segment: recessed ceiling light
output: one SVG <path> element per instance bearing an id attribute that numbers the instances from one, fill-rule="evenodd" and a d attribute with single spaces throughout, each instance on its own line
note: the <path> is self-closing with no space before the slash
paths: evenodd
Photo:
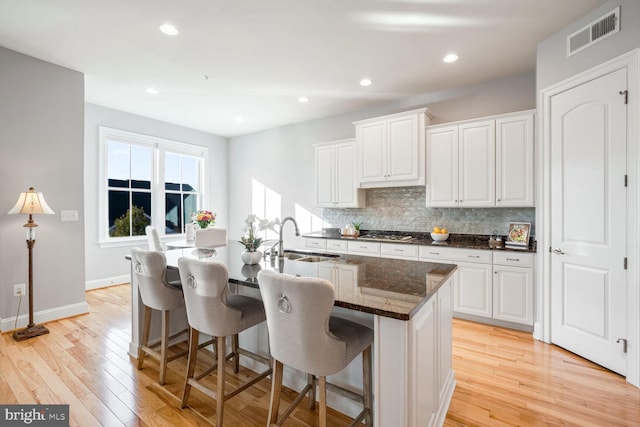
<path id="1" fill-rule="evenodd" d="M 235 121 L 238 122 L 243 122 L 244 120 L 244 118 L 239 116 L 235 118 Z"/>
<path id="2" fill-rule="evenodd" d="M 459 57 L 458 56 L 457 54 L 451 53 L 449 54 L 448 54 L 443 58 L 443 62 L 447 63 L 451 63 L 457 61 Z"/>
<path id="3" fill-rule="evenodd" d="M 171 24 L 167 23 L 166 23 L 164 24 L 163 24 L 159 27 L 162 32 L 167 35 L 174 36 L 178 34 L 179 33 L 176 27 Z"/>
<path id="4" fill-rule="evenodd" d="M 147 93 L 155 95 L 159 94 L 159 91 L 157 89 L 150 87 L 146 89 L 146 91 Z"/>
<path id="5" fill-rule="evenodd" d="M 371 80 L 367 78 L 363 78 L 360 82 L 360 85 L 363 86 L 369 86 L 373 83 L 372 82 Z"/>
<path id="6" fill-rule="evenodd" d="M 307 97 L 303 96 L 302 96 L 298 98 L 298 101 L 302 103 L 306 103 L 310 101 L 309 100 Z"/>

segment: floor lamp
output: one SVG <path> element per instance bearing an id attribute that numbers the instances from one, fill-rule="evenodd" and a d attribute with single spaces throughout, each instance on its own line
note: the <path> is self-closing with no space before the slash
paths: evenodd
<path id="1" fill-rule="evenodd" d="M 28 222 L 23 226 L 27 228 L 28 266 L 28 288 L 29 310 L 29 323 L 26 328 L 13 332 L 13 337 L 16 341 L 20 341 L 49 333 L 49 331 L 44 325 L 35 325 L 33 318 L 33 249 L 35 242 L 35 229 L 38 225 L 33 220 L 33 214 L 54 214 L 54 212 L 47 204 L 41 192 L 36 192 L 32 186 L 28 191 L 20 194 L 18 202 L 7 214 L 29 214 Z"/>

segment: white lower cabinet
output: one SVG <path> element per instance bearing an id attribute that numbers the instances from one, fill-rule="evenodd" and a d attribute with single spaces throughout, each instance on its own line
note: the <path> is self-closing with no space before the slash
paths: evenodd
<path id="1" fill-rule="evenodd" d="M 458 267 L 455 274 L 454 287 L 454 311 L 460 313 L 465 313 L 478 316 L 491 318 L 493 316 L 492 297 L 492 281 L 491 274 L 492 268 L 491 264 L 487 264 L 460 262 L 456 262 Z"/>
<path id="2" fill-rule="evenodd" d="M 436 262 L 454 264 L 458 266 L 453 278 L 453 311 L 456 316 L 481 321 L 508 326 L 512 324 L 524 325 L 528 327 L 533 325 L 533 312 L 534 254 L 509 251 L 498 251 L 446 248 L 431 246 L 421 246 L 419 256 L 420 261 Z"/>
<path id="3" fill-rule="evenodd" d="M 527 325 L 533 325 L 533 290 L 534 272 L 532 267 L 533 263 L 533 254 L 513 254 L 495 253 L 494 258 L 493 273 L 493 318 L 505 321 L 519 323 Z"/>

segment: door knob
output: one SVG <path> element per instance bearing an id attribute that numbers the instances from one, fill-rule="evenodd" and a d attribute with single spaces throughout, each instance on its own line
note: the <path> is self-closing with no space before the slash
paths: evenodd
<path id="1" fill-rule="evenodd" d="M 560 248 L 554 248 L 553 251 L 554 254 L 562 255 L 565 254 Z"/>

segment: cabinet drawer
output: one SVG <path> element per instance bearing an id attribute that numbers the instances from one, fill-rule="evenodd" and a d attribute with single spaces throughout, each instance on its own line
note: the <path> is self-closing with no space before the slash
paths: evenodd
<path id="1" fill-rule="evenodd" d="M 327 240 L 325 239 L 309 238 L 305 238 L 305 247 L 308 248 L 312 248 L 318 250 L 325 250 Z"/>
<path id="2" fill-rule="evenodd" d="M 418 252 L 419 247 L 415 245 L 405 244 L 382 243 L 380 251 L 382 257 L 395 258 L 418 260 Z"/>
<path id="3" fill-rule="evenodd" d="M 493 263 L 497 265 L 515 266 L 526 267 L 534 267 L 534 253 L 525 253 L 510 251 L 494 251 L 493 256 Z"/>
<path id="4" fill-rule="evenodd" d="M 423 259 L 436 260 L 449 261 L 449 262 L 455 258 L 455 253 L 456 249 L 438 246 L 434 245 L 428 246 L 419 246 L 419 257 L 422 261 Z"/>
<path id="5" fill-rule="evenodd" d="M 347 245 L 348 242 L 344 240 L 327 240 L 326 243 L 326 248 L 328 252 L 345 253 L 347 253 L 348 248 Z"/>
<path id="6" fill-rule="evenodd" d="M 347 242 L 348 246 L 348 254 L 360 254 L 374 256 L 380 256 L 380 243 L 370 242 L 352 241 Z"/>
<path id="7" fill-rule="evenodd" d="M 492 264 L 492 251 L 488 250 L 466 249 L 459 249 L 455 251 L 453 261 L 472 262 L 477 263 Z"/>

